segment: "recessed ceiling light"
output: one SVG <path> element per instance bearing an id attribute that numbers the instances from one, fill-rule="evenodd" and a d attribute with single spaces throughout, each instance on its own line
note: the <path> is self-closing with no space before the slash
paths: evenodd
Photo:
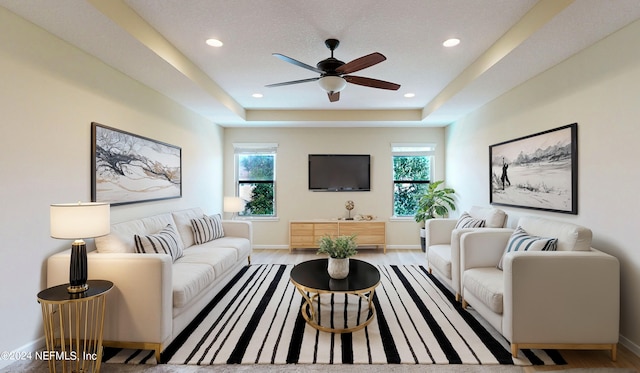
<path id="1" fill-rule="evenodd" d="M 219 47 L 223 46 L 223 44 L 220 40 L 211 38 L 213 39 L 207 39 L 206 42 L 209 46 L 215 47 Z"/>
<path id="2" fill-rule="evenodd" d="M 251 97 L 258 98 L 263 98 L 263 94 L 259 93 L 255 93 L 251 95 L 253 96 Z"/>
<path id="3" fill-rule="evenodd" d="M 411 98 L 415 97 L 415 94 L 413 93 L 408 93 L 404 94 L 404 97 L 407 98 Z"/>
<path id="4" fill-rule="evenodd" d="M 456 46 L 460 43 L 460 39 L 455 38 L 451 38 L 443 42 L 443 46 L 448 47 L 452 47 Z"/>

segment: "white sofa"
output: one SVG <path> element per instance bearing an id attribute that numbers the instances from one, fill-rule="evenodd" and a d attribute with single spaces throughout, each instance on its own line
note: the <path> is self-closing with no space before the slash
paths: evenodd
<path id="1" fill-rule="evenodd" d="M 110 234 L 96 239 L 96 250 L 88 253 L 88 279 L 105 279 L 114 282 L 114 288 L 107 296 L 104 332 L 104 346 L 149 349 L 155 350 L 156 358 L 160 362 L 160 353 L 195 317 L 232 278 L 237 273 L 250 262 L 252 247 L 252 227 L 249 221 L 222 221 L 225 236 L 196 246 L 191 228 L 191 219 L 203 218 L 204 214 L 200 208 L 168 213 L 112 225 Z M 135 252 L 134 235 L 152 235 L 172 223 L 177 230 L 184 246 L 183 256 L 173 261 L 169 254 L 140 254 Z M 70 249 L 49 257 L 47 265 L 47 285 L 51 286 L 69 282 Z"/>
<path id="2" fill-rule="evenodd" d="M 507 223 L 507 215 L 503 210 L 492 208 L 474 206 L 467 212 L 473 219 L 480 219 L 485 221 L 485 228 L 469 228 L 455 229 L 458 219 L 451 218 L 435 219 L 430 219 L 425 222 L 425 250 L 429 271 L 437 276 L 453 290 L 457 301 L 460 299 L 461 290 L 460 281 L 460 253 L 459 248 L 460 238 L 464 233 L 471 232 L 477 229 L 495 229 L 505 227 Z"/>
<path id="3" fill-rule="evenodd" d="M 516 357 L 519 348 L 583 349 L 603 349 L 611 351 L 611 357 L 615 361 L 619 334 L 620 292 L 619 263 L 615 257 L 591 248 L 592 232 L 588 229 L 574 224 L 533 217 L 522 217 L 517 223 L 528 235 L 557 239 L 557 251 L 516 251 L 504 255 L 503 270 L 496 268 L 511 237 L 511 232 L 476 231 L 464 234 L 461 239 L 461 259 L 463 298 L 463 307 L 470 305 L 511 343 L 512 356 Z"/>

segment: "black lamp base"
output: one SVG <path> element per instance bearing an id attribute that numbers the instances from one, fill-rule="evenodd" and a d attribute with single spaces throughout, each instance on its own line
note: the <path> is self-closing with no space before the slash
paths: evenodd
<path id="1" fill-rule="evenodd" d="M 89 287 L 87 283 L 87 258 L 86 245 L 83 240 L 77 240 L 72 244 L 71 251 L 70 270 L 68 292 L 73 294 L 85 292 Z"/>

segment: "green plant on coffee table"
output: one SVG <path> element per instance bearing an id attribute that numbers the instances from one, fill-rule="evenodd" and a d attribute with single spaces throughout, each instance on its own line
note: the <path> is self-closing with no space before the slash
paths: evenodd
<path id="1" fill-rule="evenodd" d="M 333 238 L 331 236 L 325 235 L 319 241 L 319 249 L 316 254 L 328 254 L 331 258 L 340 259 L 348 258 L 357 254 L 356 250 L 357 246 L 355 239 L 357 235 L 344 235 Z"/>

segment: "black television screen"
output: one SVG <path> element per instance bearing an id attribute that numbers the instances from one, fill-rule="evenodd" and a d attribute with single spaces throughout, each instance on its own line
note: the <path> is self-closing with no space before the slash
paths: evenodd
<path id="1" fill-rule="evenodd" d="M 370 191 L 370 155 L 319 154 L 311 154 L 308 156 L 309 170 L 309 189 L 316 191 Z"/>

